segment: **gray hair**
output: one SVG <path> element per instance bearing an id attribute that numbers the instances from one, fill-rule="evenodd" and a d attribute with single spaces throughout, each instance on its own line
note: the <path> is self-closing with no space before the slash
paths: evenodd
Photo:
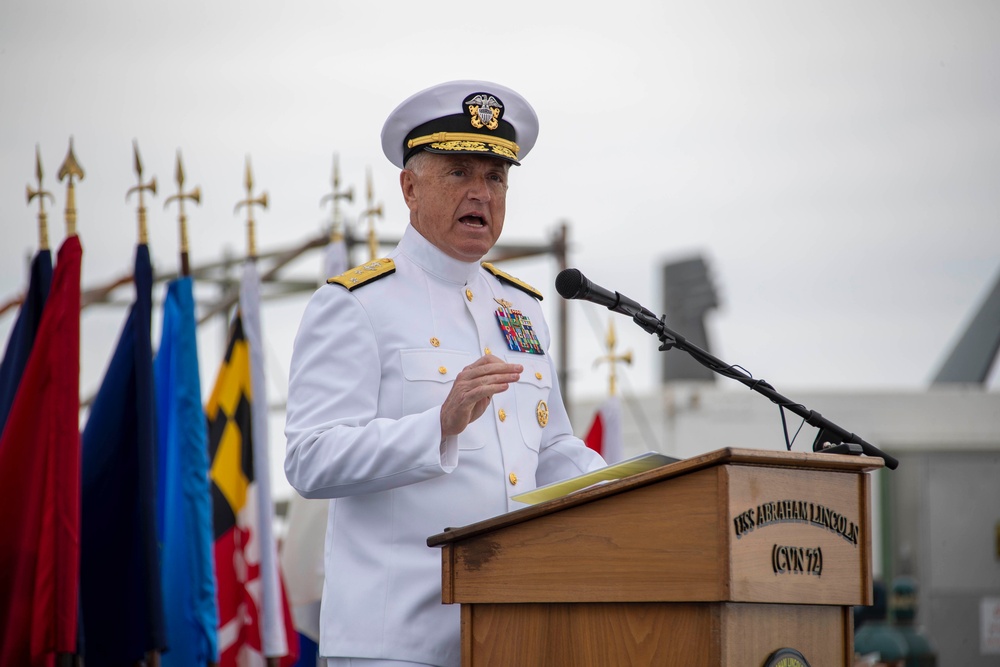
<path id="1" fill-rule="evenodd" d="M 427 161 L 428 152 L 422 150 L 415 153 L 408 159 L 404 165 L 404 170 L 409 170 L 419 175 L 422 171 Z"/>

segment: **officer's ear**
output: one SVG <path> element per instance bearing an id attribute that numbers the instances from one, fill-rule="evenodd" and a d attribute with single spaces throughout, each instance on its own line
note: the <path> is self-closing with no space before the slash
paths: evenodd
<path id="1" fill-rule="evenodd" d="M 400 184 L 403 197 L 409 210 L 414 212 L 417 202 L 417 197 L 416 193 L 418 176 L 412 170 L 404 169 L 400 173 Z"/>

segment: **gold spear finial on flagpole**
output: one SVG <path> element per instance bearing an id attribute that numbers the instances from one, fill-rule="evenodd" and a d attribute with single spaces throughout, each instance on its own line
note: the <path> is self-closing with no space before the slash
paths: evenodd
<path id="1" fill-rule="evenodd" d="M 321 198 L 320 203 L 321 209 L 327 200 L 332 200 L 333 206 L 330 233 L 330 243 L 342 241 L 344 237 L 342 230 L 342 216 L 339 203 L 341 199 L 345 199 L 349 202 L 353 202 L 353 187 L 343 190 L 340 189 L 340 176 L 338 156 L 334 153 L 333 160 L 332 185 L 332 191 Z"/>
<path id="2" fill-rule="evenodd" d="M 381 218 L 383 214 L 382 204 L 374 205 L 374 201 L 371 169 L 368 167 L 366 176 L 367 202 L 367 206 L 362 216 L 368 218 L 369 223 L 368 244 L 369 248 L 370 260 L 375 260 L 378 255 L 378 240 L 375 229 L 375 217 L 377 216 Z"/>
<path id="3" fill-rule="evenodd" d="M 608 354 L 597 359 L 594 364 L 595 368 L 601 361 L 608 361 L 610 366 L 609 373 L 609 395 L 613 396 L 617 394 L 616 381 L 616 363 L 621 362 L 628 364 L 632 364 L 632 355 L 631 350 L 620 355 L 615 355 L 616 338 L 613 324 L 613 320 L 609 320 L 609 324 L 608 333 L 606 337 L 606 343 Z"/>
<path id="4" fill-rule="evenodd" d="M 76 160 L 73 149 L 73 140 L 71 136 L 67 155 L 58 173 L 58 180 L 68 180 L 65 210 L 66 237 L 77 235 L 76 223 L 75 186 L 74 179 L 83 180 L 86 175 Z"/>
<path id="5" fill-rule="evenodd" d="M 200 187 L 196 186 L 192 191 L 185 193 L 183 187 L 185 178 L 180 151 L 178 148 L 175 173 L 175 178 L 178 188 L 177 194 L 168 197 L 164 203 L 164 210 L 172 201 L 177 201 L 179 210 L 178 218 L 179 232 L 179 247 L 181 267 L 181 276 L 190 276 L 189 251 L 189 245 L 187 231 L 187 218 L 184 205 L 185 200 L 190 200 L 199 205 L 201 197 Z"/>
<path id="6" fill-rule="evenodd" d="M 45 208 L 45 197 L 49 197 L 50 200 L 54 202 L 54 196 L 49 192 L 44 190 L 42 185 L 43 173 L 40 157 L 40 149 L 36 143 L 36 176 L 38 184 L 37 189 L 32 189 L 30 185 L 26 186 L 28 205 L 36 196 L 39 200 L 38 224 L 39 230 L 39 251 L 48 250 L 49 244 L 47 222 L 47 214 Z"/>
<path id="7" fill-rule="evenodd" d="M 134 159 L 134 169 L 137 176 L 138 184 L 127 191 L 126 197 L 126 201 L 133 192 L 138 192 L 138 206 L 137 210 L 138 228 L 138 244 L 143 245 L 148 244 L 148 230 L 146 213 L 147 213 L 144 201 L 144 191 L 150 191 L 154 196 L 156 193 L 156 180 L 155 176 L 147 183 L 142 183 L 142 176 L 143 168 L 138 149 L 137 141 L 133 139 Z"/>
<path id="8" fill-rule="evenodd" d="M 262 193 L 260 197 L 254 198 L 252 194 L 254 184 L 249 154 L 246 158 L 245 177 L 245 185 L 247 193 L 247 197 L 236 204 L 234 215 L 242 205 L 247 207 L 247 227 L 248 249 L 248 258 L 253 259 L 257 258 L 255 231 L 255 222 L 253 216 L 253 206 L 258 205 L 265 209 L 268 207 L 268 197 L 266 192 Z"/>

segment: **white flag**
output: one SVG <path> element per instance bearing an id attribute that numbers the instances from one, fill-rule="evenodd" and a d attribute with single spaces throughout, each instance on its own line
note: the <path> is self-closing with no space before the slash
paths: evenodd
<path id="1" fill-rule="evenodd" d="M 265 380 L 262 331 L 260 312 L 260 283 L 254 260 L 247 260 L 244 265 L 244 272 L 240 292 L 240 310 L 249 347 L 252 397 L 251 420 L 254 474 L 256 490 L 256 508 L 248 501 L 248 509 L 256 509 L 261 591 L 259 601 L 262 648 L 265 657 L 285 656 L 288 652 L 288 643 L 285 631 L 281 588 L 276 545 L 273 532 L 274 513 L 270 481 L 268 405 Z"/>

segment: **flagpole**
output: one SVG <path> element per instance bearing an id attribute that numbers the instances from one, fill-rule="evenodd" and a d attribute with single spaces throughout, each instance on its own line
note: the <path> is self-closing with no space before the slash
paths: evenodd
<path id="1" fill-rule="evenodd" d="M 247 210 L 247 234 L 248 248 L 247 255 L 248 259 L 255 261 L 257 257 L 255 227 L 255 222 L 253 216 L 253 206 L 258 205 L 265 209 L 268 207 L 268 196 L 266 192 L 262 193 L 259 197 L 253 198 L 253 178 L 250 159 L 248 154 L 245 164 L 245 186 L 247 193 L 247 197 L 236 204 L 234 212 L 238 212 L 241 206 L 246 206 Z"/>
<path id="2" fill-rule="evenodd" d="M 616 338 L 613 321 L 609 319 L 609 325 L 606 340 L 607 354 L 594 361 L 595 367 L 603 361 L 609 362 L 609 395 L 598 407 L 592 424 L 584 438 L 586 445 L 595 450 L 611 465 L 624 459 L 624 448 L 620 402 L 617 395 L 617 364 L 621 362 L 631 364 L 632 358 L 631 351 L 621 354 L 615 354 Z"/>
<path id="3" fill-rule="evenodd" d="M 139 246 L 146 246 L 146 261 L 148 267 L 148 235 L 147 212 L 144 194 L 147 191 L 155 196 L 157 188 L 156 179 L 154 175 L 147 183 L 143 183 L 143 167 L 138 148 L 137 141 L 133 140 L 134 165 L 134 169 L 137 179 L 137 185 L 129 189 L 126 194 L 126 202 L 132 193 L 138 193 L 137 218 L 137 242 Z M 159 667 L 160 663 L 160 651 L 156 648 L 151 648 L 146 651 L 146 663 L 154 667 Z M 141 283 L 137 281 L 140 275 L 137 262 L 137 269 L 135 274 L 137 293 L 137 303 L 141 302 L 139 292 Z M 149 451 L 155 455 L 155 442 Z M 156 603 L 162 605 L 162 596 Z M 151 363 L 152 359 L 150 356 L 150 365 L 148 370 L 152 371 Z M 155 496 L 151 499 L 155 508 Z M 157 561 L 156 569 L 158 574 L 159 566 Z M 158 581 L 154 584 L 158 587 L 160 585 Z M 148 378 L 152 383 L 152 377 Z M 149 334 L 148 329 L 145 334 Z M 148 278 L 151 279 L 151 273 Z M 152 410 L 156 408 L 149 407 Z M 140 432 L 140 438 L 143 436 Z M 157 623 L 154 619 L 154 625 Z M 155 484 L 155 480 L 151 483 Z M 155 517 L 155 509 L 153 511 Z"/>
<path id="4" fill-rule="evenodd" d="M 77 214 L 75 200 L 75 181 L 84 179 L 85 175 L 76 158 L 73 149 L 73 140 L 70 136 L 68 151 L 57 175 L 59 181 L 67 180 L 66 201 L 64 215 L 67 239 L 77 235 Z M 71 667 L 82 664 L 81 659 L 74 652 L 56 652 L 56 667 Z M 38 161 L 39 190 L 41 190 L 41 177 L 40 158 Z M 36 159 L 38 154 L 36 145 Z M 45 236 L 47 237 L 47 223 Z M 78 616 L 77 623 L 81 622 Z M 79 600 L 79 592 L 76 599 Z"/>
<path id="5" fill-rule="evenodd" d="M 133 192 L 138 192 L 138 207 L 137 211 L 138 225 L 138 243 L 141 245 L 148 245 L 147 212 L 144 201 L 144 191 L 150 191 L 154 196 L 156 193 L 156 180 L 155 176 L 147 183 L 142 183 L 142 176 L 143 168 L 138 149 L 137 143 L 134 139 L 133 143 L 134 155 L 134 169 L 137 175 L 138 185 L 131 188 L 127 191 L 126 201 Z"/>
<path id="6" fill-rule="evenodd" d="M 32 189 L 30 185 L 26 186 L 27 196 L 27 201 L 29 206 L 33 199 L 37 197 L 39 201 L 38 223 L 39 233 L 39 251 L 44 251 L 49 249 L 49 242 L 47 220 L 47 214 L 45 208 L 45 197 L 48 197 L 54 204 L 54 198 L 51 193 L 43 189 L 43 172 L 40 157 L 40 149 L 36 143 L 36 176 L 38 184 L 37 189 Z"/>
<path id="7" fill-rule="evenodd" d="M 321 198 L 320 203 L 320 209 L 329 200 L 333 203 L 330 231 L 330 243 L 340 242 L 344 240 L 344 235 L 342 229 L 342 215 L 340 207 L 340 200 L 345 199 L 349 202 L 353 202 L 353 187 L 342 190 L 339 188 L 341 183 L 338 157 L 335 153 L 333 158 L 332 181 L 332 191 Z"/>
<path id="8" fill-rule="evenodd" d="M 157 385 L 160 459 L 158 474 L 161 526 L 161 579 L 164 589 L 165 623 L 171 650 L 160 657 L 160 664 L 181 667 L 218 667 L 218 600 L 214 572 L 207 424 L 201 404 L 201 387 L 198 366 L 197 339 L 185 201 L 201 202 L 200 186 L 184 192 L 185 175 L 180 148 L 176 156 L 175 179 L 178 191 L 165 200 L 164 208 L 177 201 L 180 267 L 178 278 L 168 284 L 164 306 L 163 333 L 154 368 Z M 172 585 L 172 578 L 182 574 L 187 580 Z M 186 421 L 201 421 L 197 429 Z"/>
<path id="9" fill-rule="evenodd" d="M 375 216 L 381 218 L 383 215 L 382 204 L 374 205 L 374 201 L 371 168 L 368 168 L 366 181 L 367 189 L 367 207 L 362 214 L 362 218 L 367 217 L 369 222 L 368 244 L 370 260 L 375 260 L 378 256 L 378 240 L 375 229 Z"/>
<path id="10" fill-rule="evenodd" d="M 180 151 L 178 148 L 175 173 L 175 178 L 178 188 L 177 194 L 168 197 L 164 203 L 164 210 L 172 201 L 177 201 L 179 210 L 178 218 L 179 232 L 180 276 L 190 276 L 189 251 L 189 243 L 187 231 L 187 218 L 184 205 L 185 200 L 190 200 L 200 205 L 201 195 L 200 187 L 196 186 L 192 191 L 185 193 L 183 189 L 185 177 Z"/>
<path id="11" fill-rule="evenodd" d="M 609 326 L 606 338 L 606 343 L 608 354 L 597 359 L 594 363 L 595 368 L 601 361 L 609 361 L 609 396 L 614 396 L 617 394 L 616 369 L 616 363 L 621 362 L 628 364 L 632 364 L 632 352 L 628 351 L 620 355 L 615 355 L 616 337 L 613 322 L 613 320 L 609 319 Z"/>
<path id="12" fill-rule="evenodd" d="M 53 199 L 51 194 L 43 189 L 43 175 L 38 147 L 36 145 L 36 176 L 39 187 L 34 190 L 27 185 L 27 200 L 29 208 L 34 197 L 39 197 L 39 248 L 34 254 L 28 253 L 26 260 L 26 283 L 24 292 L 13 302 L 13 306 L 20 306 L 2 355 L 0 355 L 0 434 L 4 430 L 39 331 L 46 301 L 50 292 L 53 275 L 52 255 L 48 246 L 47 217 L 44 198 Z"/>
<path id="13" fill-rule="evenodd" d="M 267 439 L 266 411 L 261 419 L 256 411 L 260 409 L 266 410 L 266 387 L 263 381 L 262 367 L 255 364 L 255 355 L 262 355 L 262 349 L 253 350 L 255 345 L 259 348 L 262 342 L 261 337 L 259 313 L 259 279 L 256 273 L 256 244 L 255 221 L 253 217 L 253 206 L 260 206 L 265 210 L 269 204 L 266 191 L 257 197 L 253 196 L 254 181 L 249 156 L 247 156 L 245 171 L 246 198 L 237 203 L 234 212 L 245 206 L 247 210 L 247 271 L 244 275 L 240 298 L 247 338 L 251 348 L 250 359 L 251 388 L 254 403 L 252 420 L 254 427 L 264 425 L 253 429 L 254 475 L 261 496 L 270 501 L 270 494 L 262 489 L 269 489 L 269 481 L 265 477 L 269 472 L 269 465 L 261 465 L 261 453 L 256 447 L 258 439 Z M 265 635 L 269 631 L 269 627 L 261 627 L 262 652 L 268 667 L 280 667 L 280 657 L 268 656 Z M 264 550 L 269 549 L 270 525 L 265 528 L 261 522 L 258 527 L 261 533 L 261 565 L 265 561 Z M 269 601 L 269 587 L 266 582 L 262 580 L 262 615 L 268 615 L 264 609 L 276 603 L 276 599 Z M 251 309 L 243 309 L 244 290 L 250 288 L 254 303 Z M 273 515 L 267 512 L 259 512 L 260 521 L 271 521 Z M 253 285 L 247 285 L 248 275 L 252 277 Z M 277 591 L 270 591 L 271 595 L 277 596 Z M 266 621 L 262 618 L 262 626 L 266 626 Z M 261 578 L 265 576 L 262 566 Z M 266 446 L 262 450 L 266 455 Z"/>
<path id="14" fill-rule="evenodd" d="M 67 155 L 58 173 L 58 181 L 67 180 L 65 215 L 66 234 L 68 238 L 77 234 L 77 214 L 75 200 L 75 183 L 74 179 L 83 180 L 85 176 L 84 172 L 76 160 L 73 149 L 73 140 L 71 136 Z"/>

